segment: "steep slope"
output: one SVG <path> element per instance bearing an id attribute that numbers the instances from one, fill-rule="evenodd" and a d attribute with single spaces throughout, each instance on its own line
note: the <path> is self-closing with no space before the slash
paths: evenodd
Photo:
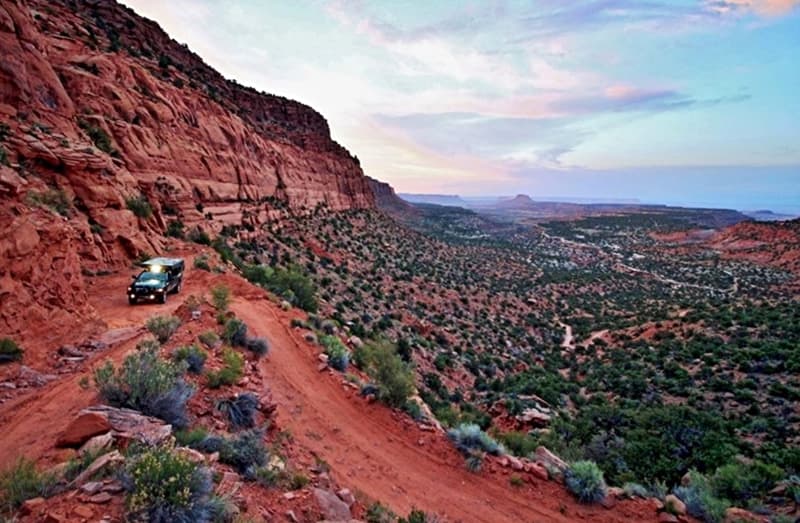
<path id="1" fill-rule="evenodd" d="M 335 210 L 373 207 L 374 196 L 356 158 L 331 139 L 327 121 L 310 107 L 283 98 L 264 94 L 226 80 L 185 47 L 170 39 L 155 23 L 110 0 L 94 2 L 21 0 L 0 2 L 0 280 L 0 331 L 34 339 L 29 333 L 70 328 L 73 319 L 92 319 L 83 274 L 119 268 L 141 254 L 162 252 L 165 229 L 199 228 L 213 233 L 229 223 L 254 227 L 283 214 L 312 212 L 319 205 Z"/>
<path id="2" fill-rule="evenodd" d="M 259 394 L 269 394 L 278 405 L 277 422 L 297 444 L 330 465 L 331 475 L 365 500 L 382 502 L 404 515 L 413 507 L 444 515 L 444 521 L 514 522 L 518 521 L 559 522 L 578 521 L 613 522 L 658 520 L 654 507 L 647 500 L 621 500 L 611 511 L 598 505 L 579 505 L 560 484 L 506 468 L 492 461 L 479 473 L 467 472 L 462 458 L 442 433 L 423 430 L 406 415 L 360 397 L 339 373 L 318 371 L 318 348 L 304 340 L 298 330 L 290 328 L 291 320 L 301 317 L 297 310 L 284 311 L 262 290 L 232 274 L 218 274 L 189 268 L 183 295 L 200 295 L 221 282 L 229 287 L 235 297 L 231 309 L 247 324 L 253 335 L 267 337 L 271 346 L 269 355 L 257 365 L 264 384 L 255 388 Z M 106 357 L 119 362 L 143 333 L 142 323 L 152 314 L 174 313 L 181 303 L 177 298 L 165 304 L 130 308 L 123 296 L 113 294 L 127 279 L 125 274 L 91 278 L 99 294 L 113 297 L 93 299 L 105 324 L 112 329 L 105 337 L 117 336 L 117 341 L 88 361 L 78 373 L 62 376 L 43 387 L 0 406 L 0 467 L 11 463 L 21 451 L 30 456 L 45 456 L 43 461 L 56 463 L 62 458 L 54 445 L 61 432 L 81 409 L 94 402 L 93 392 L 79 388 L 79 373 L 86 375 Z M 515 487 L 509 484 L 512 475 L 525 478 L 524 483 Z M 252 496 L 247 504 L 259 506 L 264 500 Z M 191 260 L 192 253 L 180 249 L 180 254 Z"/>

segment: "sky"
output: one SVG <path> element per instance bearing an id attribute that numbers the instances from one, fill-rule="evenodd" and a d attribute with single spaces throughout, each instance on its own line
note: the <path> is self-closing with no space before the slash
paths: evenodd
<path id="1" fill-rule="evenodd" d="M 269 0 L 122 0 L 140 14 L 158 22 L 178 42 L 185 43 L 222 74 L 243 84 L 309 104 L 328 118 L 333 137 L 359 158 L 366 174 L 392 184 L 398 192 L 461 194 L 467 196 L 528 194 L 533 197 L 634 198 L 647 202 L 773 210 L 800 214 L 800 0 L 436 0 Z"/>

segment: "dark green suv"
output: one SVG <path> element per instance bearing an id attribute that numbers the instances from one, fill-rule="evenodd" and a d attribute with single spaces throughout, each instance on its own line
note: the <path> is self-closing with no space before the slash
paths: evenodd
<path id="1" fill-rule="evenodd" d="M 134 281 L 127 289 L 128 302 L 132 305 L 141 301 L 157 301 L 161 303 L 166 303 L 168 294 L 180 292 L 185 264 L 183 260 L 178 258 L 168 258 L 160 257 L 148 260 L 140 264 L 145 270 L 133 277 Z"/>

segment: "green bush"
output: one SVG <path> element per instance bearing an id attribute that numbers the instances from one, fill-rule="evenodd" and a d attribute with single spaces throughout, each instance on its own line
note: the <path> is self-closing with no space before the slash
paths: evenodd
<path id="1" fill-rule="evenodd" d="M 476 450 L 488 453 L 494 455 L 500 455 L 504 453 L 503 447 L 481 429 L 478 425 L 472 424 L 461 424 L 458 427 L 448 430 L 447 435 L 459 451 L 466 455 L 470 454 Z"/>
<path id="2" fill-rule="evenodd" d="M 727 499 L 735 503 L 740 503 L 763 496 L 774 487 L 776 483 L 784 477 L 784 471 L 778 466 L 764 463 L 760 461 L 754 461 L 750 464 L 732 463 L 718 468 L 711 479 L 711 484 L 717 497 Z"/>
<path id="3" fill-rule="evenodd" d="M 180 319 L 174 316 L 154 316 L 147 320 L 146 325 L 149 332 L 153 334 L 160 343 L 166 343 L 169 339 L 176 331 L 180 324 Z"/>
<path id="4" fill-rule="evenodd" d="M 328 362 L 330 366 L 339 371 L 344 372 L 349 364 L 350 356 L 350 352 L 347 348 L 337 336 L 329 335 L 321 337 L 320 342 L 325 349 L 325 352 L 328 356 Z"/>
<path id="5" fill-rule="evenodd" d="M 26 200 L 29 204 L 39 206 L 45 206 L 63 216 L 69 217 L 72 206 L 72 201 L 64 190 L 60 189 L 51 189 L 44 192 L 36 192 L 32 191 L 27 194 Z"/>
<path id="6" fill-rule="evenodd" d="M 79 125 L 86 133 L 98 149 L 110 155 L 117 155 L 118 153 L 113 146 L 111 139 L 104 129 L 96 125 L 84 120 L 80 120 Z"/>
<path id="7" fill-rule="evenodd" d="M 674 489 L 674 493 L 679 499 L 685 503 L 687 510 L 689 514 L 708 523 L 717 523 L 722 521 L 725 514 L 725 510 L 729 507 L 729 503 L 724 500 L 718 498 L 714 495 L 711 484 L 706 477 L 696 471 L 692 470 L 689 474 L 690 481 L 688 485 L 684 486 L 679 486 Z"/>
<path id="8" fill-rule="evenodd" d="M 254 393 L 247 392 L 242 394 L 237 394 L 229 398 L 220 399 L 216 403 L 216 408 L 227 416 L 231 429 L 236 430 L 243 428 L 251 428 L 255 426 L 255 414 L 257 411 L 259 403 L 258 397 Z"/>
<path id="9" fill-rule="evenodd" d="M 263 441 L 264 432 L 259 429 L 252 429 L 243 432 L 232 438 L 226 438 L 219 436 L 209 436 L 196 447 L 203 452 L 219 452 L 219 459 L 221 463 L 231 465 L 246 479 L 250 481 L 258 478 L 260 468 L 268 462 L 268 453 Z"/>
<path id="10" fill-rule="evenodd" d="M 184 225 L 180 220 L 172 220 L 167 224 L 166 235 L 168 236 L 177 238 L 181 239 L 185 238 Z"/>
<path id="11" fill-rule="evenodd" d="M 242 378 L 244 369 L 244 359 L 242 355 L 230 348 L 227 348 L 222 352 L 223 368 L 217 371 L 211 371 L 207 373 L 208 383 L 210 388 L 215 389 L 225 385 L 232 385 L 236 383 Z"/>
<path id="12" fill-rule="evenodd" d="M 208 356 L 206 352 L 201 349 L 196 345 L 192 344 L 192 345 L 180 347 L 173 354 L 173 359 L 178 362 L 185 362 L 188 371 L 194 374 L 200 374 L 202 371 L 206 360 Z"/>
<path id="13" fill-rule="evenodd" d="M 222 312 L 227 311 L 231 301 L 231 292 L 229 288 L 223 284 L 219 284 L 211 289 L 212 304 L 217 311 Z"/>
<path id="14" fill-rule="evenodd" d="M 23 357 L 23 349 L 19 347 L 15 341 L 8 337 L 0 338 L 0 364 L 15 361 L 20 361 Z"/>
<path id="15" fill-rule="evenodd" d="M 210 470 L 193 463 L 166 446 L 162 446 L 149 449 L 129 460 L 122 476 L 123 483 L 127 491 L 126 505 L 129 520 L 134 521 L 142 520 L 157 523 L 204 521 L 210 521 L 214 511 L 211 502 L 214 484 Z"/>
<path id="16" fill-rule="evenodd" d="M 117 371 L 112 362 L 108 361 L 94 372 L 94 378 L 101 398 L 113 406 L 131 408 L 162 419 L 179 429 L 185 427 L 188 422 L 186 403 L 194 392 L 193 388 L 184 381 L 185 364 L 178 364 L 171 361 L 160 359 L 158 355 L 159 347 L 157 343 L 144 341 L 138 345 L 136 351 L 126 357 L 121 367 Z"/>
<path id="17" fill-rule="evenodd" d="M 509 432 L 499 433 L 496 436 L 499 441 L 503 444 L 507 451 L 516 456 L 525 457 L 534 452 L 539 445 L 538 440 L 526 433 L 513 431 Z"/>
<path id="18" fill-rule="evenodd" d="M 247 338 L 247 325 L 240 319 L 233 317 L 228 319 L 225 323 L 222 334 L 222 339 L 226 341 L 228 344 L 241 347 L 245 345 Z"/>
<path id="19" fill-rule="evenodd" d="M 210 272 L 211 269 L 209 263 L 209 258 L 207 254 L 201 254 L 194 259 L 193 266 L 198 269 L 204 270 Z"/>
<path id="20" fill-rule="evenodd" d="M 262 265 L 245 265 L 242 270 L 245 277 L 251 282 L 264 287 L 287 300 L 298 307 L 308 312 L 316 312 L 318 305 L 314 283 L 308 276 L 303 269 L 297 266 L 291 266 L 287 269 L 281 268 L 274 268 Z"/>
<path id="21" fill-rule="evenodd" d="M 175 437 L 176 443 L 180 446 L 194 448 L 208 436 L 208 432 L 206 428 L 199 426 L 192 429 L 186 429 L 175 431 Z"/>
<path id="22" fill-rule="evenodd" d="M 216 332 L 210 330 L 202 333 L 198 336 L 198 340 L 204 345 L 209 348 L 214 348 L 218 344 L 220 339 Z"/>
<path id="23" fill-rule="evenodd" d="M 565 476 L 565 483 L 569 491 L 582 503 L 596 503 L 602 501 L 606 494 L 606 485 L 603 477 L 603 473 L 595 463 L 591 461 L 579 461 L 572 464 L 567 470 Z"/>
<path id="24" fill-rule="evenodd" d="M 379 391 L 378 398 L 391 407 L 399 408 L 404 406 L 414 390 L 414 378 L 413 371 L 397 354 L 393 346 L 387 343 L 373 345 L 367 365 L 367 372 L 376 381 Z"/>
<path id="25" fill-rule="evenodd" d="M 202 245 L 211 245 L 211 239 L 209 235 L 203 230 L 199 227 L 196 227 L 189 231 L 187 235 L 187 239 L 192 242 Z"/>
<path id="26" fill-rule="evenodd" d="M 51 494 L 56 482 L 55 478 L 48 474 L 37 471 L 35 463 L 21 456 L 15 464 L 0 473 L 0 515 L 5 514 L 10 516 L 14 512 L 28 499 L 39 497 L 46 497 Z"/>
<path id="27" fill-rule="evenodd" d="M 126 207 L 131 211 L 139 218 L 148 219 L 152 216 L 152 208 L 148 200 L 144 195 L 141 195 L 136 197 L 131 197 L 126 199 Z"/>

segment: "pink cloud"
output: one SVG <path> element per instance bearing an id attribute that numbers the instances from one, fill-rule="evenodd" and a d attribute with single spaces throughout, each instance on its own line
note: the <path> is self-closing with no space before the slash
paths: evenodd
<path id="1" fill-rule="evenodd" d="M 744 10 L 751 11 L 763 16 L 779 16 L 787 14 L 800 4 L 800 0 L 715 0 L 710 3 L 711 10 L 721 13 L 730 13 Z"/>

